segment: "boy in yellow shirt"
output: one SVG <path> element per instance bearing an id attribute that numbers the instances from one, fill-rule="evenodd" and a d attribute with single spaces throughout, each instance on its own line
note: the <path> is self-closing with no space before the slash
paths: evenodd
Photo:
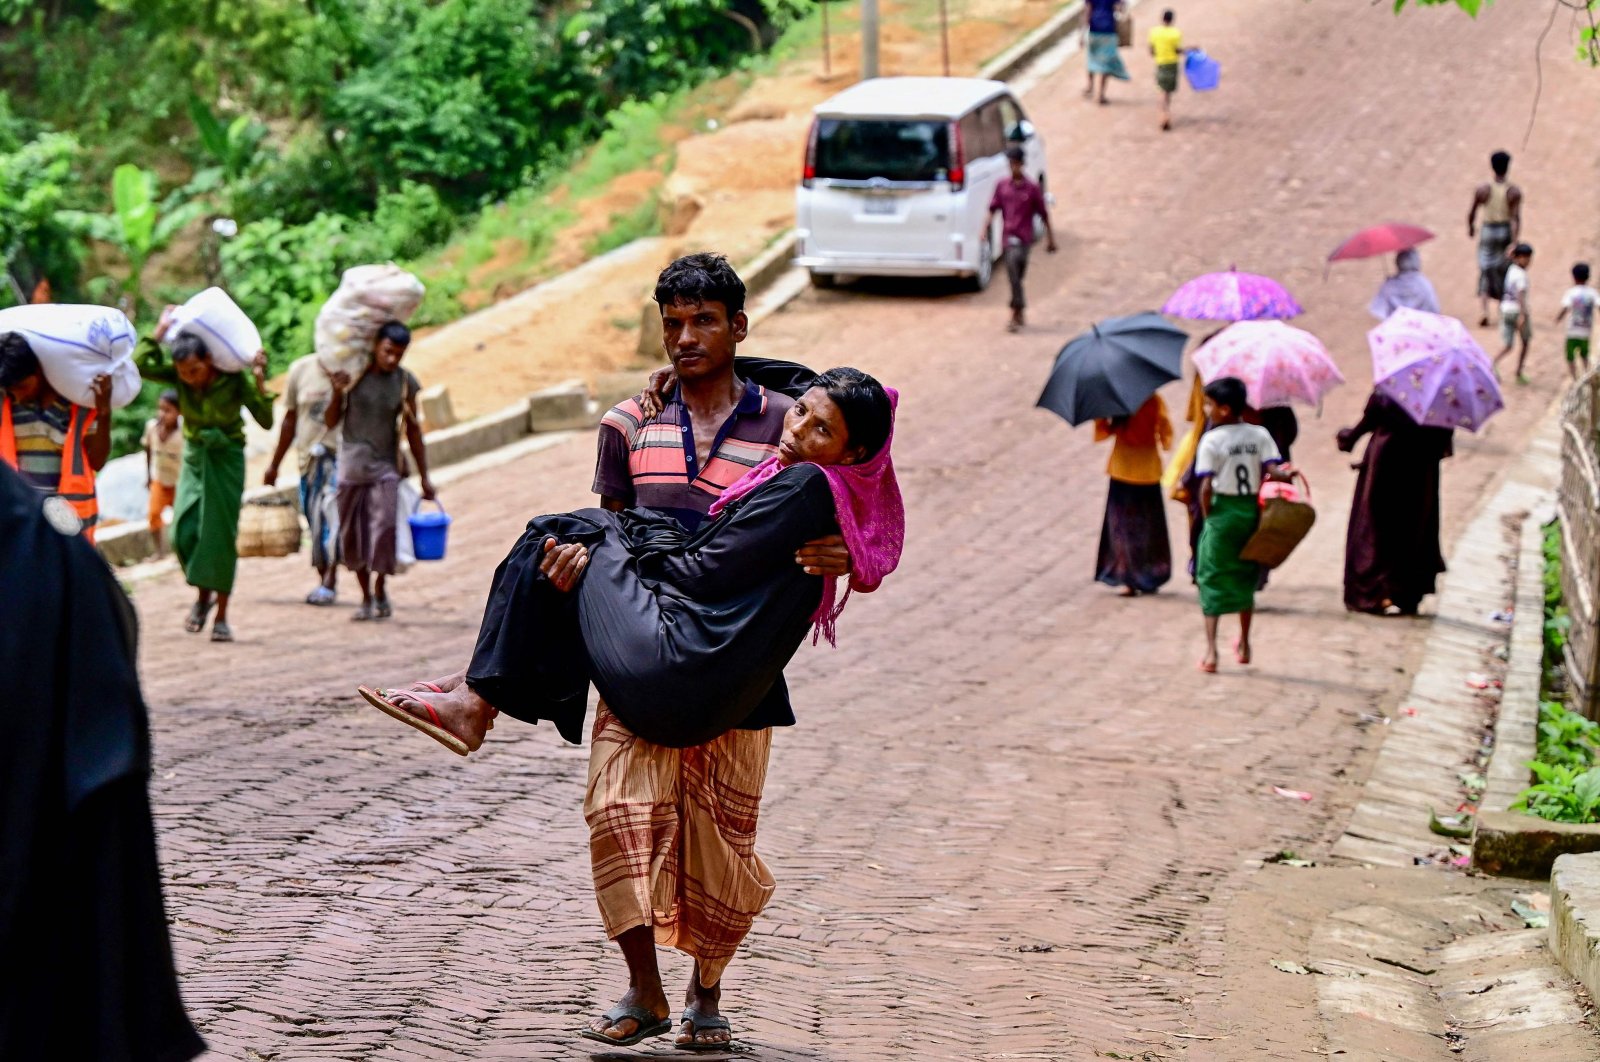
<path id="1" fill-rule="evenodd" d="M 1181 31 L 1174 26 L 1175 12 L 1169 8 L 1162 13 L 1161 25 L 1152 28 L 1149 33 L 1149 46 L 1156 65 L 1156 82 L 1163 95 L 1161 118 L 1161 130 L 1166 131 L 1171 129 L 1171 99 L 1178 86 L 1180 61 L 1183 54 L 1189 50 L 1183 44 Z"/>

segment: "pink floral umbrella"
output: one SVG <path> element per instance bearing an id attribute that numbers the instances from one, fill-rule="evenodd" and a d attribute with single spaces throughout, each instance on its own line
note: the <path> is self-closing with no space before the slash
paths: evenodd
<path id="1" fill-rule="evenodd" d="M 1205 383 L 1229 375 L 1245 382 L 1249 403 L 1257 409 L 1288 405 L 1295 400 L 1316 407 L 1327 392 L 1344 383 L 1344 379 L 1322 343 L 1313 334 L 1274 320 L 1243 321 L 1229 327 L 1193 353 L 1195 365 Z"/>
<path id="2" fill-rule="evenodd" d="M 1422 426 L 1476 431 L 1503 406 L 1503 399 L 1489 358 L 1459 319 L 1402 307 L 1367 334 L 1372 352 L 1376 388 L 1400 404 L 1413 419 Z"/>
<path id="3" fill-rule="evenodd" d="M 1208 274 L 1192 279 L 1180 287 L 1162 307 L 1161 312 L 1171 316 L 1194 320 L 1240 321 L 1293 318 L 1305 312 L 1296 299 L 1278 282 L 1269 277 L 1230 270 L 1226 272 Z"/>

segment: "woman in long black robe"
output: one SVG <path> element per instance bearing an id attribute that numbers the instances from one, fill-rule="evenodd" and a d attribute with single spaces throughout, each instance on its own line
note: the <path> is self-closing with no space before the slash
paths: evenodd
<path id="1" fill-rule="evenodd" d="M 1350 453 L 1363 435 L 1372 434 L 1361 461 L 1347 532 L 1344 599 L 1348 610 L 1379 614 L 1415 614 L 1423 597 L 1436 591 L 1436 576 L 1447 569 L 1440 546 L 1440 462 L 1453 454 L 1453 433 L 1448 429 L 1419 426 L 1398 404 L 1379 392 L 1373 392 L 1360 423 L 1337 433 L 1338 447 Z"/>
<path id="2" fill-rule="evenodd" d="M 133 611 L 112 573 L 80 535 L 52 527 L 38 497 L 9 467 L 0 466 L 0 675 L 4 675 L 7 728 L 0 750 L 0 1059 L 114 1062 L 183 1062 L 205 1050 L 179 999 L 164 911 L 148 797 L 149 750 L 146 713 L 135 670 Z"/>
<path id="3" fill-rule="evenodd" d="M 654 744 L 675 747 L 697 746 L 730 729 L 756 729 L 794 723 L 780 673 L 804 638 L 820 602 L 823 580 L 793 563 L 796 550 L 806 542 L 838 532 L 833 495 L 821 468 L 798 463 L 777 474 L 690 535 L 674 521 L 639 510 L 588 509 L 534 520 L 496 572 L 466 684 L 498 710 L 526 722 L 552 721 L 566 740 L 580 742 L 589 682 L 628 729 Z M 590 560 L 574 593 L 560 593 L 540 570 L 546 540 L 586 545 Z"/>

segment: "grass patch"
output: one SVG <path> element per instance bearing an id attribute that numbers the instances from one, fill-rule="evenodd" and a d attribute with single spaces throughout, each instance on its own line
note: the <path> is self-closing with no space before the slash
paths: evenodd
<path id="1" fill-rule="evenodd" d="M 598 257 L 641 238 L 660 234 L 662 230 L 659 207 L 656 197 L 651 195 L 632 210 L 612 215 L 609 227 L 585 245 L 585 252 L 592 257 Z"/>

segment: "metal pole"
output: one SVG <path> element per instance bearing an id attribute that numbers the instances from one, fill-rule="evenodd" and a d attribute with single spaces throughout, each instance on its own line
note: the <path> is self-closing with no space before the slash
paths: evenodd
<path id="1" fill-rule="evenodd" d="M 861 0 L 860 26 L 861 38 L 861 75 L 864 80 L 879 77 L 879 25 L 877 0 Z"/>
<path id="2" fill-rule="evenodd" d="M 943 76 L 950 77 L 949 27 L 948 22 L 947 0 L 940 0 L 939 6 L 941 30 L 941 41 L 943 68 Z"/>
<path id="3" fill-rule="evenodd" d="M 831 42 L 829 16 L 828 14 L 829 6 L 828 0 L 822 0 L 823 57 L 824 73 L 824 78 L 831 78 Z"/>

